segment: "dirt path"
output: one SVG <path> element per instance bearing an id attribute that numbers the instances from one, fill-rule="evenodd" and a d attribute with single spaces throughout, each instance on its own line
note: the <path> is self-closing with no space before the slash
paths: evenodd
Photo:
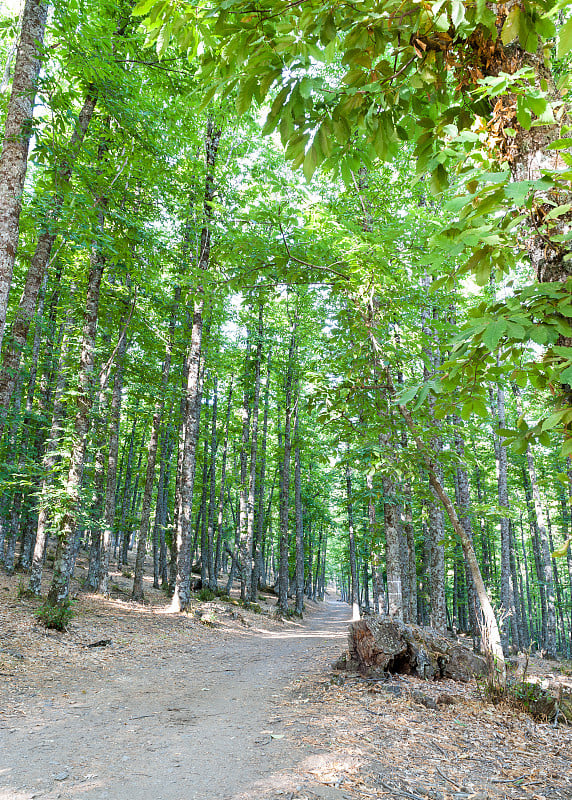
<path id="1" fill-rule="evenodd" d="M 114 577 L 114 598 L 78 594 L 76 615 L 65 635 L 46 630 L 33 616 L 37 603 L 20 594 L 16 580 L 0 576 L 0 800 L 379 800 L 572 800 L 572 729 L 532 719 L 527 713 L 506 705 L 492 707 L 475 683 L 426 682 L 409 675 L 395 675 L 382 682 L 368 682 L 356 676 L 331 673 L 330 664 L 345 646 L 349 608 L 335 601 L 317 605 L 310 603 L 304 620 L 278 621 L 272 614 L 274 598 L 262 602 L 266 615 L 246 611 L 235 602 L 194 603 L 190 615 L 168 613 L 164 596 L 148 587 L 146 605 L 129 602 L 120 575 Z M 109 639 L 110 646 L 90 647 L 95 642 Z M 536 668 L 551 668 L 540 660 Z"/>
<path id="2" fill-rule="evenodd" d="M 325 675 L 329 664 L 344 646 L 349 613 L 346 605 L 332 601 L 313 607 L 302 623 L 281 626 L 260 624 L 241 630 L 199 630 L 196 635 L 172 629 L 170 617 L 153 618 L 147 643 L 139 637 L 136 649 L 128 638 L 122 651 L 120 635 L 115 656 L 110 648 L 81 649 L 84 660 L 79 669 L 62 657 L 59 670 L 36 685 L 21 686 L 0 720 L 0 800 L 56 799 L 117 800 L 223 800 L 282 796 L 296 789 L 295 769 L 318 749 L 302 741 L 296 726 L 295 681 L 316 673 Z M 133 629 L 141 630 L 141 622 L 134 619 Z"/>

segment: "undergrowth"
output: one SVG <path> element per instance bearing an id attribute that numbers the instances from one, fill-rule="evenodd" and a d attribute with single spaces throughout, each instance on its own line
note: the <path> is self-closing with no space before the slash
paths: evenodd
<path id="1" fill-rule="evenodd" d="M 69 623 L 75 614 L 73 601 L 68 600 L 60 605 L 55 606 L 49 605 L 46 601 L 35 613 L 36 618 L 47 628 L 65 632 Z"/>

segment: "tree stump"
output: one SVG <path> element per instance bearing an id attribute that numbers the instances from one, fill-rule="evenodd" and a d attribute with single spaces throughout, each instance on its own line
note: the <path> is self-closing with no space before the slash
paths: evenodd
<path id="1" fill-rule="evenodd" d="M 369 677 L 384 677 L 387 673 L 415 675 L 425 679 L 440 679 L 445 678 L 465 682 L 486 672 L 486 663 L 484 658 L 476 654 L 468 647 L 432 629 L 405 623 L 393 618 L 380 616 L 371 616 L 350 624 L 348 640 L 349 646 L 346 656 L 336 663 L 336 667 L 358 672 Z"/>

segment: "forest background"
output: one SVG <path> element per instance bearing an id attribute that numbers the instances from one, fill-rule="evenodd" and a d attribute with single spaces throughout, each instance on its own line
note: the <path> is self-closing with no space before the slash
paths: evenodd
<path id="1" fill-rule="evenodd" d="M 111 563 L 123 569 L 134 552 L 132 599 L 144 600 L 144 560 L 152 557 L 154 581 L 171 595 L 173 609 L 187 609 L 198 570 L 203 591 L 227 591 L 239 580 L 243 602 L 255 602 L 259 586 L 276 583 L 279 609 L 286 613 L 290 591 L 301 614 L 304 594 L 319 598 L 333 580 L 349 602 L 423 624 L 478 634 L 478 617 L 501 622 L 496 654 L 530 646 L 571 656 L 572 609 L 570 393 L 572 358 L 569 229 L 570 214 L 569 59 L 572 31 L 566 3 L 398 2 L 346 4 L 227 2 L 198 8 L 170 2 L 81 2 L 44 4 L 27 0 L 19 14 L 2 10 L 2 121 L 6 131 L 0 164 L 1 496 L 0 560 L 6 572 L 29 571 L 29 591 L 39 596 L 46 556 L 54 566 L 43 615 L 68 613 L 70 581 L 81 548 L 90 554 L 86 590 L 107 593 Z"/>

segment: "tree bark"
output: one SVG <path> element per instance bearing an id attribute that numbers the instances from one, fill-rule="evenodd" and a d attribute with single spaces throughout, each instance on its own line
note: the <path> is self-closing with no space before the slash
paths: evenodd
<path id="1" fill-rule="evenodd" d="M 301 482 L 301 462 L 299 432 L 299 396 L 297 402 L 297 406 L 296 419 L 294 429 L 294 439 L 295 443 L 294 458 L 295 521 L 296 527 L 296 543 L 295 590 L 296 592 L 295 603 L 296 614 L 302 615 L 304 606 L 304 535 Z"/>
<path id="2" fill-rule="evenodd" d="M 123 380 L 125 365 L 125 357 L 128 345 L 128 341 L 125 329 L 123 325 L 116 356 L 116 368 L 114 378 L 110 408 L 109 441 L 107 464 L 103 521 L 103 528 L 101 542 L 101 554 L 99 580 L 97 589 L 99 593 L 104 595 L 108 593 L 109 567 L 112 545 L 116 505 L 117 468 L 119 449 L 119 432 L 122 400 Z M 131 439 L 131 448 L 134 443 Z"/>
<path id="3" fill-rule="evenodd" d="M 46 229 L 40 235 L 28 270 L 24 287 L 15 318 L 11 326 L 9 335 L 5 338 L 2 355 L 2 368 L 0 372 L 0 437 L 3 430 L 8 406 L 13 393 L 23 351 L 25 347 L 31 322 L 33 318 L 39 293 L 50 259 L 54 243 L 57 237 L 56 225 L 64 202 L 65 192 L 69 185 L 75 161 L 93 115 L 97 100 L 97 91 L 91 86 L 85 99 L 67 149 L 67 154 L 63 161 L 56 167 L 56 182 L 59 186 L 52 202 L 53 206 L 49 220 L 46 220 Z"/>
<path id="4" fill-rule="evenodd" d="M 42 51 L 49 4 L 40 0 L 26 0 L 23 12 L 11 91 L 7 109 L 4 136 L 0 158 L 0 348 L 3 340 L 9 297 L 19 237 L 19 223 L 28 157 L 29 144 L 33 130 L 32 122 L 37 82 L 40 70 L 40 51 Z"/>
<path id="5" fill-rule="evenodd" d="M 431 485 L 444 506 L 452 526 L 461 543 L 464 555 L 470 570 L 481 607 L 484 626 L 483 646 L 488 657 L 491 678 L 500 688 L 504 688 L 506 684 L 506 669 L 503 650 L 497 621 L 484 584 L 472 542 L 460 522 L 453 505 L 432 465 L 432 461 L 418 435 L 411 415 L 405 406 L 400 404 L 399 410 L 409 429 L 428 472 Z"/>
<path id="6" fill-rule="evenodd" d="M 283 613 L 288 613 L 289 564 L 289 509 L 290 487 L 291 438 L 292 406 L 292 390 L 293 372 L 296 349 L 296 335 L 298 322 L 296 317 L 292 322 L 285 388 L 285 411 L 283 456 L 280 480 L 280 550 L 279 573 L 279 589 L 278 608 Z"/>
<path id="7" fill-rule="evenodd" d="M 161 374 L 161 382 L 153 416 L 150 437 L 147 450 L 147 464 L 140 523 L 132 592 L 132 598 L 140 602 L 144 600 L 143 575 L 151 513 L 151 505 L 155 472 L 155 468 L 163 411 L 170 374 L 176 318 L 181 292 L 180 287 L 176 287 L 172 309 L 165 352 Z"/>
<path id="8" fill-rule="evenodd" d="M 84 321 L 76 404 L 77 408 L 74 424 L 74 440 L 65 490 L 65 506 L 57 527 L 57 544 L 52 583 L 46 601 L 53 606 L 57 606 L 67 603 L 73 564 L 75 537 L 80 497 L 79 497 L 92 401 L 90 387 L 94 366 L 95 345 L 101 284 L 105 260 L 100 244 L 96 240 L 92 248 Z M 102 232 L 104 219 L 103 211 L 98 214 L 98 228 Z"/>
<path id="9" fill-rule="evenodd" d="M 198 438 L 198 422 L 200 418 L 200 368 L 203 331 L 204 287 L 200 284 L 196 290 L 194 302 L 193 321 L 189 354 L 189 368 L 186 389 L 186 402 L 185 437 L 180 479 L 180 507 L 176 530 L 177 558 L 177 573 L 172 604 L 174 610 L 182 611 L 188 608 L 190 601 L 191 566 L 190 539 L 191 517 L 196 460 L 196 449 Z M 209 267 L 211 244 L 211 226 L 213 211 L 212 206 L 215 192 L 214 171 L 222 130 L 216 127 L 213 120 L 209 118 L 206 136 L 206 167 L 205 188 L 203 208 L 204 222 L 202 229 L 198 262 L 199 274 L 206 271 Z"/>

